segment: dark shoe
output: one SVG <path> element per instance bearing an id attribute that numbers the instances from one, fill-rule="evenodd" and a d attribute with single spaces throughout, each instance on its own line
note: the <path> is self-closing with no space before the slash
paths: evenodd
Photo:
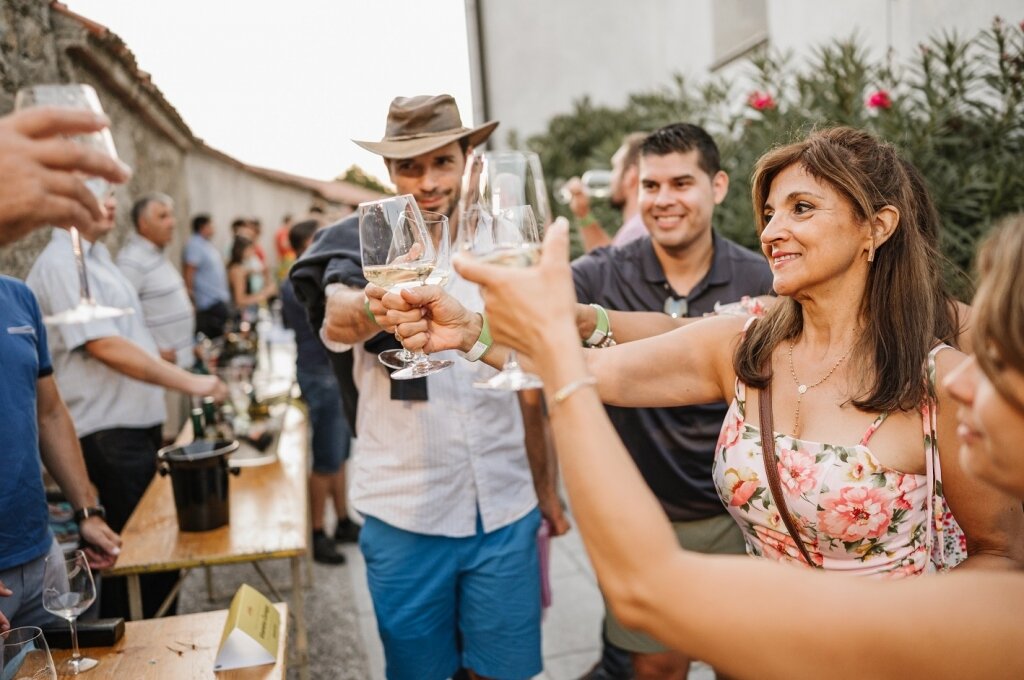
<path id="1" fill-rule="evenodd" d="M 360 529 L 360 526 L 350 519 L 346 518 L 337 523 L 334 534 L 334 540 L 339 543 L 354 543 L 358 541 Z"/>
<path id="2" fill-rule="evenodd" d="M 313 535 L 313 556 L 315 561 L 319 563 L 337 565 L 344 564 L 346 561 L 345 555 L 339 552 L 337 547 L 334 541 L 322 532 L 318 532 Z"/>

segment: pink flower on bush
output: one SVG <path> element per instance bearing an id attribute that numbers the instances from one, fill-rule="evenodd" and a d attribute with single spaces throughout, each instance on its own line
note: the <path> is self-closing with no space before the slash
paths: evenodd
<path id="1" fill-rule="evenodd" d="M 818 511 L 819 528 L 821 532 L 845 542 L 850 543 L 865 539 L 877 539 L 884 535 L 889 526 L 892 515 L 892 499 L 888 496 L 886 488 L 843 487 L 838 493 L 821 501 L 822 510 Z"/>
<path id="2" fill-rule="evenodd" d="M 889 94 L 886 90 L 879 90 L 870 95 L 867 101 L 868 108 L 877 109 L 890 109 L 892 105 L 892 101 Z"/>
<path id="3" fill-rule="evenodd" d="M 817 484 L 817 471 L 814 455 L 805 451 L 793 450 L 782 448 L 780 452 L 778 465 L 780 480 L 790 495 L 799 496 L 814 489 Z"/>
<path id="4" fill-rule="evenodd" d="M 739 507 L 747 504 L 758 488 L 758 478 L 755 472 L 749 468 L 745 467 L 739 470 L 732 468 L 727 469 L 724 474 L 724 493 L 727 504 L 732 507 Z"/>
<path id="5" fill-rule="evenodd" d="M 775 109 L 777 105 L 770 92 L 755 91 L 748 96 L 748 105 L 758 111 L 763 111 L 773 109 Z"/>

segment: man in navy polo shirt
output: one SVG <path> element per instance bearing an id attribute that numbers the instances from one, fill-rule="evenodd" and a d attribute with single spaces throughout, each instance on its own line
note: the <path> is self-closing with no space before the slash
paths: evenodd
<path id="1" fill-rule="evenodd" d="M 648 235 L 620 247 L 600 248 L 576 260 L 572 266 L 578 301 L 621 311 L 662 312 L 675 318 L 698 317 L 715 311 L 716 306 L 770 293 L 773 279 L 764 258 L 716 234 L 712 228 L 713 210 L 726 196 L 729 177 L 720 169 L 718 149 L 710 136 L 698 126 L 678 122 L 653 132 L 640 145 L 639 207 Z M 606 407 L 609 417 L 644 477 L 674 524 L 680 543 L 690 551 L 744 554 L 744 542 L 738 527 L 724 509 L 712 483 L 711 470 L 715 446 L 727 408 L 724 403 L 678 408 L 633 408 Z M 669 650 L 647 636 L 622 628 L 608 609 L 605 630 L 611 643 L 632 652 L 636 678 L 685 679 L 689 661 L 683 654 Z M 601 676 L 595 667 L 592 677 L 611 677 Z"/>

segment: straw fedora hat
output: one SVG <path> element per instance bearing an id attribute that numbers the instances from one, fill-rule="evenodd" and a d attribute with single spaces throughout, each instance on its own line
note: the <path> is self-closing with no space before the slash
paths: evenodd
<path id="1" fill-rule="evenodd" d="M 440 148 L 463 138 L 468 138 L 470 146 L 482 145 L 498 125 L 498 121 L 492 121 L 475 128 L 464 128 L 454 97 L 444 94 L 433 96 L 397 97 L 391 103 L 388 114 L 385 135 L 380 142 L 353 140 L 360 147 L 389 159 L 408 159 Z"/>

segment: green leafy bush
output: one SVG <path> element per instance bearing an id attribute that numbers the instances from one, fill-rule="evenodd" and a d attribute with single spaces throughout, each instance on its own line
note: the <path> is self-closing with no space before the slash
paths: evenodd
<path id="1" fill-rule="evenodd" d="M 824 45 L 800 68 L 793 67 L 789 55 L 767 52 L 749 59 L 751 91 L 740 92 L 736 84 L 717 77 L 696 85 L 677 75 L 671 85 L 656 91 L 631 95 L 623 108 L 601 107 L 585 98 L 575 103 L 572 112 L 552 118 L 545 133 L 528 138 L 526 146 L 539 153 L 552 189 L 560 182 L 591 167 L 605 166 L 624 135 L 637 130 L 651 130 L 671 122 L 688 121 L 703 125 L 716 139 L 732 183 L 728 197 L 716 212 L 716 229 L 733 239 L 756 248 L 749 181 L 755 161 L 768 149 L 800 138 L 813 129 L 837 124 L 867 128 L 896 145 L 924 174 L 942 217 L 941 250 L 949 260 L 948 280 L 961 297 L 969 293 L 966 279 L 960 272 L 969 270 L 977 241 L 1000 216 L 1024 210 L 1024 25 L 1011 25 L 996 17 L 991 28 L 970 39 L 946 32 L 921 45 L 915 56 L 904 63 L 872 62 L 854 37 Z M 602 224 L 617 225 L 618 217 L 608 206 L 598 204 L 595 211 Z"/>

